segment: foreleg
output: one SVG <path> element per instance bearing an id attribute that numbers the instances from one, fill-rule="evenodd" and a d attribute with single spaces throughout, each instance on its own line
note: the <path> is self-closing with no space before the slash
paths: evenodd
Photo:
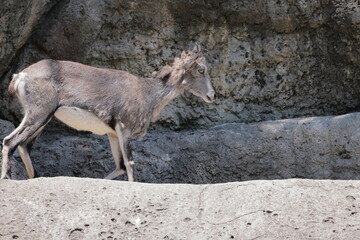
<path id="1" fill-rule="evenodd" d="M 128 181 L 132 182 L 135 181 L 134 174 L 134 162 L 130 160 L 132 160 L 130 143 L 131 137 L 131 132 L 128 128 L 122 127 L 122 123 L 118 122 L 115 127 L 116 132 L 118 137 L 119 143 L 123 158 L 128 178 Z"/>
<path id="2" fill-rule="evenodd" d="M 109 141 L 113 157 L 115 162 L 116 168 L 116 169 L 107 176 L 106 175 L 105 179 L 114 179 L 119 176 L 124 174 L 126 170 L 126 169 L 122 160 L 123 160 L 119 141 L 118 137 L 111 134 L 108 134 Z"/>

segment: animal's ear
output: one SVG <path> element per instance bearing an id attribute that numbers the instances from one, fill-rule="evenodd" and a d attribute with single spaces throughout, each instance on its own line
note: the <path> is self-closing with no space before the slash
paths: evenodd
<path id="1" fill-rule="evenodd" d="M 184 51 L 182 51 L 181 55 L 181 59 L 185 59 L 188 55 L 188 53 Z"/>
<path id="2" fill-rule="evenodd" d="M 195 64 L 197 59 L 201 57 L 202 57 L 202 50 L 200 45 L 196 43 L 193 50 L 188 52 L 183 52 L 181 56 L 182 60 L 183 60 L 184 64 L 183 66 L 185 70 L 189 69 L 190 68 Z"/>
<path id="3" fill-rule="evenodd" d="M 197 43 L 196 43 L 193 50 L 191 51 L 196 54 L 202 53 L 202 49 L 200 45 Z"/>
<path id="4" fill-rule="evenodd" d="M 193 56 L 192 56 L 188 57 L 188 58 L 184 60 L 184 62 L 183 66 L 184 70 L 187 70 L 191 68 L 196 62 L 196 58 Z"/>
<path id="5" fill-rule="evenodd" d="M 168 66 L 165 66 L 161 69 L 159 73 L 157 73 L 157 78 L 158 78 L 165 81 L 168 80 L 173 69 L 173 67 L 166 65 Z"/>

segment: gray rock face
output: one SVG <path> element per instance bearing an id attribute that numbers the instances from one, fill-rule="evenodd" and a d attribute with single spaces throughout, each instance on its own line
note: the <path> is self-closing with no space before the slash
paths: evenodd
<path id="1" fill-rule="evenodd" d="M 304 180 L 250 181 L 252 182 L 206 185 L 192 185 L 176 184 L 172 185 L 146 184 L 102 180 L 73 178 L 41 178 L 27 181 L 0 180 L 1 204 L 0 219 L 0 239 L 157 239 L 215 239 L 322 239 L 360 239 L 359 217 L 360 211 L 360 181 Z"/>
<path id="2" fill-rule="evenodd" d="M 50 9 L 56 1 L 30 1 L 26 6 L 20 1 L 5 1 L 5 8 L 1 8 L 0 26 L 7 30 L 0 39 L 2 53 L 0 57 L 1 95 L 0 106 L 3 110 L 0 114 L 1 118 L 11 120 L 20 118 L 18 107 L 9 101 L 4 93 L 11 74 L 40 59 L 49 58 L 71 60 L 97 66 L 126 70 L 139 75 L 147 76 L 177 56 L 193 42 L 198 42 L 205 47 L 212 79 L 218 98 L 215 105 L 207 105 L 197 98 L 188 96 L 178 98 L 167 107 L 160 118 L 160 125 L 173 128 L 194 126 L 205 127 L 227 122 L 255 122 L 272 119 L 280 119 L 304 116 L 336 115 L 359 110 L 360 98 L 359 66 L 360 60 L 360 9 L 357 1 L 342 1 L 338 0 L 314 1 L 281 0 L 277 1 L 241 1 L 237 0 L 217 1 L 137 0 L 127 1 L 109 0 L 105 1 L 87 0 L 61 1 Z"/>
<path id="3" fill-rule="evenodd" d="M 31 1 L 11 0 L 3 0 L 0 7 L 0 29 L 2 30 L 0 33 L 0 77 L 11 67 L 11 63 L 18 51 L 25 45 L 42 17 L 56 2 L 56 0 L 36 0 Z"/>
<path id="4" fill-rule="evenodd" d="M 340 116 L 271 121 L 251 124 L 228 124 L 217 126 L 208 130 L 186 131 L 175 132 L 171 131 L 150 132 L 147 136 L 133 141 L 133 150 L 138 181 L 157 183 L 215 183 L 245 180 L 266 179 L 304 178 L 321 179 L 345 179 L 360 180 L 360 133 L 358 129 L 360 121 L 360 114 L 356 113 Z M 115 168 L 106 137 L 67 132 L 59 133 L 50 127 L 38 141 L 35 145 L 32 154 L 34 165 L 40 176 L 71 176 L 103 178 Z M 26 178 L 25 171 L 19 157 L 15 155 L 18 161 L 13 161 L 12 166 L 13 176 L 20 179 Z"/>

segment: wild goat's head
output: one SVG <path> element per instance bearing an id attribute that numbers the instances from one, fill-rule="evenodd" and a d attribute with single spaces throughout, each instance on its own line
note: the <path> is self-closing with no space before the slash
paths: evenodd
<path id="1" fill-rule="evenodd" d="M 195 95 L 201 97 L 205 102 L 210 103 L 214 102 L 215 92 L 210 81 L 210 77 L 208 71 L 205 57 L 203 55 L 202 50 L 200 46 L 196 44 L 193 50 L 189 52 L 183 52 L 181 55 L 181 60 L 183 60 L 183 67 L 184 71 L 181 84 L 182 84 L 185 90 L 188 90 Z"/>
<path id="2" fill-rule="evenodd" d="M 162 79 L 166 81 L 168 85 L 173 86 L 178 85 L 182 90 L 187 90 L 197 96 L 201 97 L 205 102 L 210 103 L 214 102 L 215 92 L 211 84 L 209 75 L 208 70 L 206 64 L 206 60 L 200 47 L 197 43 L 192 51 L 186 51 L 182 52 L 181 57 L 175 59 L 173 66 L 167 66 L 163 67 L 159 73 L 154 73 L 154 76 Z"/>

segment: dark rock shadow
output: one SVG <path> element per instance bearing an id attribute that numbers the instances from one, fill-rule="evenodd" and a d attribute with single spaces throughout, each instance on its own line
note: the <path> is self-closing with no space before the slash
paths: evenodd
<path id="1" fill-rule="evenodd" d="M 360 113 L 339 116 L 295 119 L 263 122 L 254 124 L 225 124 L 206 130 L 176 131 L 151 131 L 146 137 L 137 139 L 132 142 L 137 180 L 141 182 L 156 183 L 190 183 L 195 184 L 218 183 L 264 179 L 268 180 L 296 178 L 360 180 L 360 135 L 358 128 L 360 121 Z M 40 176 L 48 177 L 63 176 L 102 178 L 111 172 L 115 167 L 106 137 L 72 131 L 56 123 L 50 125 L 35 145 L 31 155 L 36 169 Z M 13 162 L 13 175 L 21 179 L 27 178 L 21 162 Z M 122 176 L 119 180 L 126 180 L 126 176 Z M 15 153 L 15 158 L 20 161 L 19 157 Z"/>

